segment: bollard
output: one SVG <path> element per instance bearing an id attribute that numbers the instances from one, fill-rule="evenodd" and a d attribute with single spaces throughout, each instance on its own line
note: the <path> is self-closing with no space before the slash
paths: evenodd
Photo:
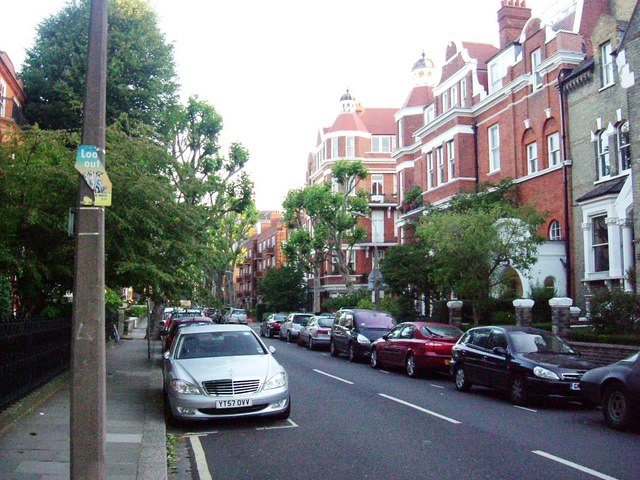
<path id="1" fill-rule="evenodd" d="M 571 307 L 573 302 L 571 298 L 563 297 L 558 298 L 553 298 L 549 300 L 549 304 L 552 309 L 552 332 L 562 336 L 566 336 L 569 330 L 571 315 Z"/>
<path id="2" fill-rule="evenodd" d="M 530 326 L 532 322 L 532 308 L 535 302 L 530 299 L 515 299 L 512 303 L 515 308 L 516 320 L 516 326 Z"/>
<path id="3" fill-rule="evenodd" d="M 449 324 L 457 328 L 461 328 L 462 324 L 462 310 L 463 302 L 458 300 L 453 300 L 446 303 L 449 310 Z"/>

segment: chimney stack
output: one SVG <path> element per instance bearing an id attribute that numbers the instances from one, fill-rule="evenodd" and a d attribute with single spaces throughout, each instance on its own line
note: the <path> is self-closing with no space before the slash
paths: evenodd
<path id="1" fill-rule="evenodd" d="M 518 39 L 526 22 L 531 18 L 531 9 L 526 7 L 526 0 L 501 0 L 502 5 L 498 13 L 498 19 L 500 42 L 500 49 L 504 48 Z"/>

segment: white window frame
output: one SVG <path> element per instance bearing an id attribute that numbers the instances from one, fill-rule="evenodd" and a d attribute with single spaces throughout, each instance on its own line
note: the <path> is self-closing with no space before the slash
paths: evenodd
<path id="1" fill-rule="evenodd" d="M 609 137 L 607 130 L 603 130 L 598 133 L 596 142 L 597 154 L 597 169 L 598 179 L 610 178 L 611 174 L 610 147 Z"/>
<path id="2" fill-rule="evenodd" d="M 456 84 L 451 87 L 450 92 L 450 105 L 452 108 L 458 104 L 458 85 Z"/>
<path id="3" fill-rule="evenodd" d="M 433 153 L 431 152 L 427 152 L 426 155 L 427 171 L 427 175 L 428 189 L 432 189 L 434 186 L 435 177 L 433 161 Z"/>
<path id="4" fill-rule="evenodd" d="M 394 136 L 390 135 L 373 135 L 371 143 L 371 152 L 376 153 L 390 153 L 394 148 Z"/>
<path id="5" fill-rule="evenodd" d="M 384 222 L 385 212 L 382 210 L 371 210 L 371 239 L 372 243 L 380 244 L 384 243 Z"/>
<path id="6" fill-rule="evenodd" d="M 538 67 L 542 61 L 541 53 L 541 49 L 539 48 L 531 52 L 531 64 L 532 82 L 534 90 L 538 89 L 542 86 L 543 82 L 542 73 L 538 71 Z"/>
<path id="7" fill-rule="evenodd" d="M 489 172 L 492 173 L 499 171 L 501 166 L 500 161 L 500 145 L 499 128 L 499 124 L 496 124 L 488 128 L 489 161 Z"/>
<path id="8" fill-rule="evenodd" d="M 498 90 L 502 87 L 502 82 L 500 65 L 497 63 L 489 65 L 489 94 L 493 93 Z"/>
<path id="9" fill-rule="evenodd" d="M 351 136 L 347 136 L 349 137 L 345 137 L 346 141 L 345 151 L 346 155 L 344 155 L 348 158 L 353 157 L 355 157 L 355 137 Z"/>
<path id="10" fill-rule="evenodd" d="M 371 174 L 371 196 L 378 195 L 384 195 L 384 174 Z"/>
<path id="11" fill-rule="evenodd" d="M 557 241 L 562 240 L 562 230 L 560 222 L 558 220 L 554 220 L 550 223 L 549 228 L 549 234 L 548 236 L 550 241 Z"/>
<path id="12" fill-rule="evenodd" d="M 600 60 L 601 74 L 602 88 L 604 88 L 613 84 L 614 84 L 614 60 L 612 54 L 612 47 L 611 42 L 606 42 L 600 46 L 600 53 L 601 57 Z"/>
<path id="13" fill-rule="evenodd" d="M 547 136 L 548 163 L 548 167 L 557 166 L 560 162 L 560 139 L 559 132 L 555 132 Z"/>
<path id="14" fill-rule="evenodd" d="M 432 122 L 435 118 L 435 110 L 433 105 L 431 105 L 425 109 L 424 114 L 424 124 L 427 125 Z"/>
<path id="15" fill-rule="evenodd" d="M 446 143 L 447 148 L 446 149 L 447 153 L 448 171 L 448 177 L 449 181 L 453 180 L 456 174 L 455 167 L 455 147 L 454 140 L 451 140 Z"/>
<path id="16" fill-rule="evenodd" d="M 538 172 L 539 168 L 538 161 L 538 153 L 537 142 L 533 142 L 526 145 L 527 157 L 528 173 L 531 174 Z"/>
<path id="17" fill-rule="evenodd" d="M 335 137 L 331 139 L 331 153 L 332 157 L 330 158 L 334 159 L 339 157 L 339 139 Z"/>
<path id="18" fill-rule="evenodd" d="M 616 138 L 617 156 L 619 168 L 619 172 L 623 172 L 629 170 L 631 167 L 631 159 L 629 125 L 627 121 L 623 121 L 616 126 Z"/>
<path id="19" fill-rule="evenodd" d="M 460 82 L 460 90 L 461 102 L 461 106 L 466 107 L 467 91 L 467 83 L 466 78 L 462 78 Z"/>
<path id="20" fill-rule="evenodd" d="M 449 93 L 450 92 L 446 91 L 442 93 L 442 104 L 443 112 L 446 112 L 449 108 Z"/>
<path id="21" fill-rule="evenodd" d="M 438 184 L 442 184 L 445 183 L 444 166 L 443 149 L 442 145 L 436 148 L 437 176 Z"/>
<path id="22" fill-rule="evenodd" d="M 598 215 L 590 218 L 591 226 L 591 267 L 593 273 L 608 272 L 610 268 L 609 241 L 609 235 L 607 221 L 607 215 Z M 596 221 L 603 220 L 604 230 L 606 233 L 606 242 L 596 243 Z M 605 249 L 607 253 L 606 268 L 598 269 L 598 265 L 595 263 L 598 256 L 596 253 L 600 249 Z"/>
<path id="23" fill-rule="evenodd" d="M 0 117 L 5 117 L 6 111 L 7 90 L 7 86 L 6 81 L 2 78 L 0 78 Z"/>

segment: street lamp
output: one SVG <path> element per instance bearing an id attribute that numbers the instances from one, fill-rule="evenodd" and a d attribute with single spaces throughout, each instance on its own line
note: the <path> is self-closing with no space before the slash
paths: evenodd
<path id="1" fill-rule="evenodd" d="M 373 290 L 374 294 L 374 305 L 376 310 L 379 310 L 380 298 L 380 288 L 382 281 L 382 275 L 379 269 L 379 263 L 377 235 L 376 226 L 371 217 L 359 212 L 353 212 L 355 216 L 363 218 L 369 219 L 372 229 L 372 241 L 374 249 L 374 256 L 372 264 L 372 268 L 369 279 L 369 290 Z"/>

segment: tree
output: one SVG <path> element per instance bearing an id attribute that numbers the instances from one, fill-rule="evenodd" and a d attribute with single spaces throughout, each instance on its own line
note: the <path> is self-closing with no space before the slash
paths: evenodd
<path id="1" fill-rule="evenodd" d="M 172 45 L 167 43 L 157 24 L 157 17 L 146 0 L 109 0 L 107 70 L 107 124 L 125 117 L 128 121 L 127 131 L 137 130 L 140 126 L 150 127 L 154 132 L 164 132 L 164 123 L 167 112 L 177 101 L 177 87 Z M 25 113 L 30 123 L 38 123 L 43 129 L 80 129 L 82 122 L 82 113 L 86 72 L 89 16 L 89 0 L 72 0 L 60 11 L 42 22 L 38 28 L 34 46 L 28 52 L 20 75 L 24 83 L 27 96 Z"/>
<path id="2" fill-rule="evenodd" d="M 485 203 L 485 198 L 479 193 L 479 202 L 450 210 L 430 209 L 416 232 L 427 246 L 429 252 L 430 278 L 441 292 L 453 291 L 460 298 L 468 299 L 472 302 L 475 322 L 479 322 L 479 308 L 482 301 L 488 298 L 493 288 L 502 282 L 501 274 L 507 264 L 526 271 L 535 263 L 537 247 L 543 240 L 535 234 L 543 219 L 531 206 L 513 206 L 511 202 L 500 199 L 494 202 Z"/>
<path id="3" fill-rule="evenodd" d="M 284 266 L 277 269 L 271 268 L 267 269 L 264 274 L 258 285 L 258 290 L 263 299 L 263 303 L 268 304 L 269 311 L 295 311 L 300 309 L 304 305 L 306 296 L 306 290 L 302 272 L 291 266 Z"/>

